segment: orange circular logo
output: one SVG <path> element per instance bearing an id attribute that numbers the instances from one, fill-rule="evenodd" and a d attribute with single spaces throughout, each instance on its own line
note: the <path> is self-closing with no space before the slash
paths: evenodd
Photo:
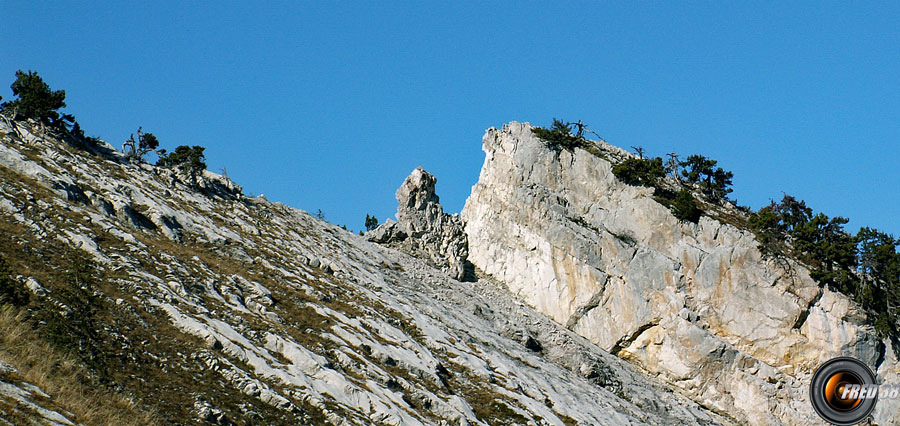
<path id="1" fill-rule="evenodd" d="M 821 365 L 813 375 L 810 385 L 810 402 L 815 410 L 823 419 L 832 424 L 840 426 L 847 426 L 856 424 L 868 417 L 874 409 L 878 396 L 879 387 L 876 382 L 876 378 L 868 366 L 855 358 L 845 357 L 838 357 L 830 360 Z"/>

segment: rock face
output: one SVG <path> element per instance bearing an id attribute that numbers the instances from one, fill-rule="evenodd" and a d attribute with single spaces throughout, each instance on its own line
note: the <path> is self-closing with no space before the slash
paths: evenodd
<path id="1" fill-rule="evenodd" d="M 592 342 L 676 386 L 702 404 L 749 424 L 806 424 L 820 422 L 807 400 L 809 376 L 820 363 L 834 356 L 847 355 L 863 359 L 882 377 L 897 376 L 898 366 L 889 343 L 876 340 L 871 327 L 862 325 L 864 316 L 847 297 L 819 287 L 804 267 L 792 263 L 788 269 L 762 259 L 753 234 L 705 216 L 696 224 L 679 221 L 666 208 L 652 199 L 652 189 L 625 185 L 612 175 L 610 158 L 622 158 L 631 154 L 601 142 L 595 154 L 578 148 L 574 152 L 551 150 L 532 134 L 530 125 L 513 122 L 499 130 L 490 128 L 482 140 L 486 157 L 479 179 L 462 212 L 469 244 L 469 260 L 483 272 L 505 284 L 519 298 Z M 897 406 L 880 405 L 875 417 L 886 419 L 897 415 Z"/>
<path id="2" fill-rule="evenodd" d="M 103 311 L 96 331 L 109 346 L 99 354 L 115 367 L 117 386 L 138 408 L 160 415 L 160 424 L 383 425 L 617 425 L 820 424 L 805 398 L 809 375 L 817 364 L 840 353 L 859 357 L 876 368 L 880 379 L 898 381 L 897 357 L 890 344 L 875 339 L 851 300 L 820 288 L 798 264 L 788 269 L 762 261 L 751 234 L 705 217 L 698 224 L 680 223 L 643 188 L 623 185 L 610 174 L 610 162 L 592 153 L 549 150 L 532 136 L 528 125 L 515 123 L 485 135 L 486 164 L 461 217 L 444 213 L 435 192 L 435 178 L 419 168 L 400 186 L 398 217 L 362 238 L 301 211 L 259 197 L 247 198 L 228 179 L 204 172 L 202 182 L 187 182 L 172 171 L 129 162 L 107 146 L 89 153 L 26 123 L 0 123 L 0 222 L 3 226 L 3 256 L 17 259 L 19 282 L 36 294 L 33 305 L 56 307 L 67 282 L 59 277 L 67 266 L 56 254 L 79 249 L 93 258 L 104 285 L 94 289 Z M 82 424 L 78 419 L 15 373 L 7 348 L 0 352 L 0 424 Z M 889 425 L 898 414 L 897 401 L 879 403 L 875 420 Z M 476 282 L 463 282 L 468 258 L 485 273 Z M 629 154 L 602 144 L 596 154 L 619 159 Z"/>
<path id="3" fill-rule="evenodd" d="M 467 277 L 467 266 L 468 246 L 463 226 L 458 214 L 445 214 L 435 191 L 436 178 L 419 166 L 405 180 L 396 193 L 398 203 L 397 222 L 390 219 L 367 235 L 371 241 L 383 243 L 396 243 L 410 253 L 428 259 L 454 279 L 463 280 Z"/>
<path id="4" fill-rule="evenodd" d="M 0 222 L 3 226 L 3 256 L 41 252 L 22 270 L 23 282 L 38 275 L 45 296 L 32 298 L 33 304 L 55 304 L 66 283 L 57 278 L 66 265 L 51 254 L 80 249 L 95 259 L 98 276 L 109 277 L 97 291 L 103 311 L 97 333 L 109 346 L 109 363 L 116 368 L 116 385 L 140 410 L 147 409 L 160 417 L 158 424 L 202 424 L 458 426 L 519 425 L 689 425 L 734 424 L 731 419 L 702 406 L 521 303 L 490 278 L 461 283 L 431 265 L 443 256 L 464 259 L 459 218 L 443 214 L 434 194 L 434 178 L 417 170 L 399 192 L 403 207 L 387 238 L 404 234 L 431 255 L 418 258 L 372 242 L 292 208 L 257 197 L 215 191 L 173 178 L 170 171 L 127 162 L 109 148 L 103 156 L 87 153 L 23 123 L 11 128 L 0 122 Z M 50 423 L 28 403 L 35 394 L 41 404 L 54 400 L 30 391 L 30 386 L 0 369 L 0 424 Z M 72 409 L 48 405 L 49 416 Z M 55 423 L 87 423 L 67 416 Z M 0 361 L 13 363 L 4 347 Z"/>

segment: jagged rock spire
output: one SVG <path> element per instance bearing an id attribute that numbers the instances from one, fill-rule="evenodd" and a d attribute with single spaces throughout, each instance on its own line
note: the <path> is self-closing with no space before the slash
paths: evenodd
<path id="1" fill-rule="evenodd" d="M 462 222 L 458 214 L 445 214 L 434 189 L 437 179 L 419 166 L 406 178 L 396 193 L 398 204 L 397 221 L 390 220 L 367 234 L 369 239 L 376 242 L 396 245 L 414 255 L 428 259 L 457 280 L 464 280 L 467 275 L 467 267 L 468 245 Z"/>

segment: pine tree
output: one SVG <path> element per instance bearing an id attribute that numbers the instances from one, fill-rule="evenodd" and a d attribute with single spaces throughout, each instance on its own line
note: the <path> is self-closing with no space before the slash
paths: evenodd
<path id="1" fill-rule="evenodd" d="M 857 301 L 876 312 L 875 328 L 883 338 L 896 329 L 897 308 L 900 307 L 900 253 L 896 250 L 900 244 L 900 239 L 896 239 L 891 235 L 884 233 L 872 228 L 864 227 L 857 233 L 856 240 L 858 244 L 858 267 L 859 283 L 857 293 Z"/>
<path id="2" fill-rule="evenodd" d="M 14 95 L 19 96 L 15 100 L 7 102 L 2 105 L 3 112 L 15 112 L 15 118 L 35 119 L 48 124 L 57 122 L 60 118 L 60 113 L 55 111 L 66 106 L 64 90 L 51 90 L 48 84 L 44 82 L 36 72 L 18 70 L 16 74 L 16 81 L 10 86 Z"/>
<path id="3" fill-rule="evenodd" d="M 679 164 L 684 168 L 681 173 L 688 183 L 693 184 L 698 184 L 707 196 L 717 199 L 721 199 L 731 192 L 733 173 L 716 166 L 718 161 L 696 154 L 688 157 L 685 161 Z"/>
<path id="4" fill-rule="evenodd" d="M 364 225 L 367 231 L 370 231 L 374 229 L 378 226 L 379 222 L 377 218 L 375 216 L 371 216 L 367 214 L 366 217 Z"/>
<path id="5" fill-rule="evenodd" d="M 188 173 L 189 177 L 194 181 L 206 167 L 204 152 L 205 148 L 201 146 L 195 146 L 191 147 L 183 145 L 177 147 L 174 152 L 167 154 L 162 150 L 159 151 L 160 157 L 157 163 L 158 166 L 175 168 L 180 169 Z"/>
<path id="6" fill-rule="evenodd" d="M 151 133 L 144 133 L 140 135 L 139 148 L 141 152 L 146 152 L 156 150 L 159 146 L 159 142 L 155 135 Z"/>

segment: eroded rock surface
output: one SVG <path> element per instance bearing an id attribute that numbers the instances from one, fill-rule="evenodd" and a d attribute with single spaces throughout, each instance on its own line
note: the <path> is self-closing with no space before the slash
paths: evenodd
<path id="1" fill-rule="evenodd" d="M 486 164 L 461 217 L 445 214 L 434 191 L 434 177 L 417 168 L 398 190 L 398 222 L 390 221 L 363 239 L 301 211 L 259 197 L 247 198 L 226 179 L 205 173 L 212 187 L 173 179 L 173 171 L 119 161 L 114 152 L 96 156 L 37 133 L 34 126 L 0 127 L 0 218 L 19 246 L 32 247 L 51 242 L 92 255 L 102 275 L 112 276 L 102 297 L 110 311 L 102 330 L 107 341 L 115 341 L 125 369 L 120 385 L 143 406 L 167 400 L 167 423 L 206 424 L 247 419 L 258 424 L 411 425 L 487 425 L 491 424 L 596 425 L 820 424 L 805 397 L 811 369 L 829 357 L 846 353 L 868 361 L 884 380 L 898 380 L 897 358 L 889 344 L 876 340 L 854 304 L 844 296 L 819 288 L 799 264 L 787 269 L 762 261 L 751 234 L 704 217 L 698 224 L 681 223 L 651 198 L 650 189 L 626 186 L 611 176 L 609 161 L 588 152 L 551 151 L 533 137 L 527 124 L 514 123 L 485 135 Z M 43 275 L 28 286 L 38 303 L 52 303 L 59 285 Z M 897 403 L 880 403 L 874 417 L 883 425 L 897 417 Z M 460 283 L 467 258 L 487 274 L 475 282 Z M 599 152 L 612 159 L 629 154 L 604 144 Z M 20 398 L 3 397 L 0 408 L 23 406 Z M 159 363 L 126 361 L 135 352 Z M 145 382 L 171 390 L 148 394 Z M 43 419 L 23 409 L 28 419 Z"/>
<path id="2" fill-rule="evenodd" d="M 513 122 L 500 129 L 489 129 L 482 140 L 486 157 L 479 179 L 462 213 L 469 242 L 470 262 L 505 285 L 523 301 L 596 344 L 676 386 L 702 404 L 751 424 L 808 424 L 820 421 L 807 401 L 809 376 L 820 363 L 834 356 L 847 355 L 862 359 L 883 377 L 897 375 L 896 357 L 884 357 L 886 347 L 863 322 L 864 316 L 847 297 L 819 287 L 803 266 L 792 263 L 788 269 L 762 259 L 753 234 L 704 216 L 697 224 L 678 221 L 667 208 L 652 199 L 652 189 L 626 185 L 612 175 L 610 158 L 622 158 L 631 154 L 600 141 L 597 152 L 552 150 L 532 134 L 530 124 Z M 882 405 L 876 415 L 885 418 L 896 415 L 896 406 Z"/>
<path id="3" fill-rule="evenodd" d="M 372 425 L 412 426 L 417 425 L 687 425 L 736 424 L 730 417 L 711 411 L 521 303 L 490 278 L 463 284 L 420 258 L 374 243 L 301 211 L 262 198 L 222 195 L 175 179 L 165 170 L 90 154 L 47 136 L 36 137 L 34 127 L 8 128 L 0 122 L 0 220 L 21 247 L 36 247 L 52 241 L 61 251 L 82 250 L 95 258 L 99 274 L 112 277 L 100 291 L 104 309 L 101 337 L 114 345 L 119 387 L 140 407 L 160 407 L 161 424 Z M 443 213 L 433 193 L 433 178 L 416 171 L 400 193 L 405 211 L 398 215 L 409 240 L 422 237 L 436 258 L 463 251 L 428 235 L 453 235 L 459 220 Z M 48 291 L 34 303 L 52 303 L 62 285 L 44 274 L 39 285 Z M 0 419 L 21 399 L 0 389 Z M 57 189 L 59 180 L 80 187 L 87 202 Z M 13 418 L 5 423 L 43 422 L 45 417 L 23 409 L 24 419 Z M 152 225 L 136 226 L 124 206 L 146 218 Z"/>
<path id="4" fill-rule="evenodd" d="M 445 214 L 435 190 L 436 178 L 419 166 L 405 180 L 396 193 L 398 203 L 397 221 L 389 220 L 366 235 L 372 241 L 383 243 L 393 243 L 406 251 L 429 260 L 453 278 L 459 280 L 464 280 L 469 272 L 467 267 L 468 245 L 462 222 L 458 214 Z"/>

